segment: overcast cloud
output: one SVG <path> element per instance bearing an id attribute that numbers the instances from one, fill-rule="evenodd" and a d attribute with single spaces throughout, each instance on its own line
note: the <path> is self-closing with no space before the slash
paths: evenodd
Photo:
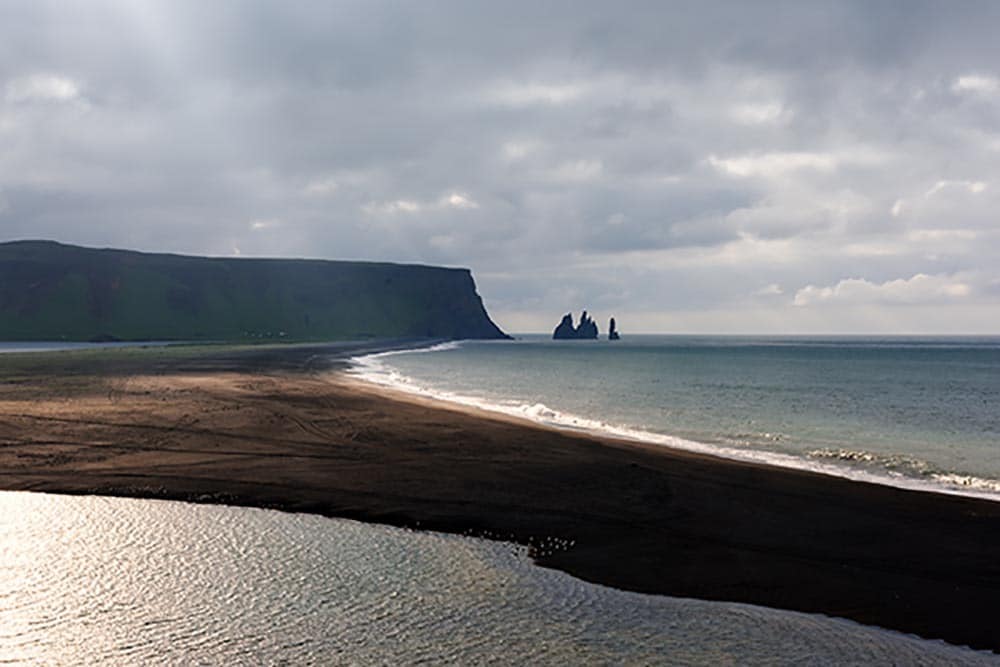
<path id="1" fill-rule="evenodd" d="M 0 2 L 0 240 L 47 238 L 87 245 L 202 254 L 390 260 L 471 267 L 493 318 L 508 331 L 549 331 L 566 311 L 588 308 L 603 321 L 615 314 L 623 331 L 1000 333 L 1000 2 L 588 3 L 356 2 Z"/>

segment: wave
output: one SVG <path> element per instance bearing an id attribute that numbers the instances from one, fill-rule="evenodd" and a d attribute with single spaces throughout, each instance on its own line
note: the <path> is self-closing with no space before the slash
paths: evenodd
<path id="1" fill-rule="evenodd" d="M 862 450 L 853 450 L 841 448 L 826 448 L 809 451 L 807 455 L 813 458 L 839 461 L 876 467 L 908 478 L 921 478 L 957 492 L 961 490 L 974 490 L 986 493 L 993 499 L 1000 499 L 1000 480 L 985 478 L 937 469 L 929 462 L 909 456 L 897 454 L 886 455 Z"/>
<path id="2" fill-rule="evenodd" d="M 447 342 L 438 343 L 425 347 L 407 348 L 386 351 L 353 357 L 348 360 L 351 364 L 363 366 L 374 365 L 373 361 L 397 355 L 406 355 L 422 353 L 448 351 L 458 349 L 461 345 L 463 341 L 445 341 Z"/>
<path id="3" fill-rule="evenodd" d="M 673 449 L 746 462 L 800 470 L 858 481 L 905 489 L 975 497 L 1000 502 L 1000 480 L 979 477 L 934 469 L 929 463 L 905 456 L 887 456 L 861 450 L 835 449 L 816 449 L 802 455 L 748 448 L 749 442 L 734 438 L 735 447 L 708 443 L 585 417 L 551 408 L 543 403 L 525 403 L 514 400 L 494 400 L 452 392 L 420 384 L 383 361 L 395 355 L 444 352 L 461 348 L 462 342 L 447 342 L 423 348 L 383 352 L 351 358 L 349 372 L 352 376 L 371 383 L 422 397 L 501 414 L 549 427 L 658 445 Z M 784 436 L 768 433 L 775 443 Z"/>

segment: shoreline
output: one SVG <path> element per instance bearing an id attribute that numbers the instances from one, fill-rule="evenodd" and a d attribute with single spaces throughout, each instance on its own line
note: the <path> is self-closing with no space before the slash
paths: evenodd
<path id="1" fill-rule="evenodd" d="M 409 401 L 340 371 L 336 361 L 315 365 L 315 349 L 287 348 L 239 355 L 225 351 L 81 355 L 87 362 L 33 360 L 0 368 L 0 489 L 147 497 L 262 507 L 533 543 L 535 561 L 586 580 L 628 590 L 714 600 L 729 600 L 835 616 L 1000 653 L 993 620 L 1000 595 L 1000 503 L 975 498 L 912 491 L 627 441 L 553 429 L 489 413 L 477 414 L 429 399 Z M 574 542 L 571 548 L 550 549 L 551 540 Z"/>
<path id="2" fill-rule="evenodd" d="M 925 478 L 855 467 L 806 458 L 800 455 L 757 449 L 741 449 L 658 432 L 600 422 L 569 413 L 554 412 L 575 422 L 591 422 L 599 425 L 572 425 L 531 417 L 516 409 L 471 396 L 455 394 L 419 386 L 383 381 L 374 374 L 356 371 L 358 364 L 365 365 L 364 359 L 410 352 L 426 352 L 441 347 L 437 344 L 422 348 L 385 351 L 348 359 L 347 375 L 366 385 L 378 387 L 397 400 L 426 400 L 430 406 L 436 404 L 489 418 L 509 419 L 527 426 L 548 429 L 572 435 L 580 435 L 652 446 L 659 449 L 692 453 L 723 460 L 741 462 L 779 469 L 801 471 L 858 482 L 917 492 L 974 498 L 1000 503 L 1000 480 L 953 472 L 934 472 Z M 948 483 L 947 478 L 966 481 Z"/>

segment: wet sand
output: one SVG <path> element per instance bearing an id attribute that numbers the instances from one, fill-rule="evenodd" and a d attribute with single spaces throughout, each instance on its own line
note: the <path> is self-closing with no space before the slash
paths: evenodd
<path id="1" fill-rule="evenodd" d="M 595 582 L 635 591 L 744 602 L 826 614 L 1000 652 L 1000 503 L 884 487 L 798 471 L 732 461 L 648 445 L 557 431 L 473 410 L 463 410 L 360 383 L 337 370 L 328 355 L 348 355 L 354 347 L 285 347 L 231 351 L 227 349 L 12 355 L 0 359 L 0 489 L 168 498 L 267 507 L 533 543 L 538 562 Z"/>

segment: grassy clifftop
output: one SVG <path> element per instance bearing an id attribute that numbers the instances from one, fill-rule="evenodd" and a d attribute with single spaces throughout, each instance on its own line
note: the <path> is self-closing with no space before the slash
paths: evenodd
<path id="1" fill-rule="evenodd" d="M 77 247 L 46 241 L 20 241 L 0 244 L 0 340 L 88 340 L 111 337 L 126 340 L 249 340 L 263 338 L 300 340 L 349 339 L 372 337 L 492 338 L 506 337 L 486 313 L 469 270 L 383 263 L 271 259 L 208 258 Z"/>

